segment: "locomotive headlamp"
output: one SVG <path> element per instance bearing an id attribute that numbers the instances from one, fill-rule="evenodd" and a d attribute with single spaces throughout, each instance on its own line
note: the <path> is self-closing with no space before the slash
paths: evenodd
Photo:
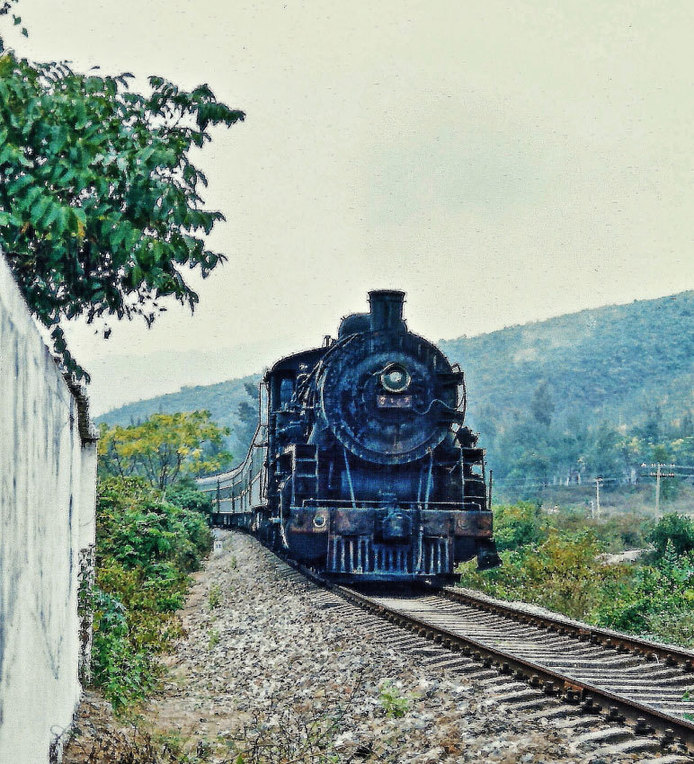
<path id="1" fill-rule="evenodd" d="M 411 377 L 407 370 L 400 364 L 393 363 L 387 366 L 381 374 L 380 379 L 381 384 L 386 391 L 392 393 L 400 393 L 406 391 L 411 382 Z"/>

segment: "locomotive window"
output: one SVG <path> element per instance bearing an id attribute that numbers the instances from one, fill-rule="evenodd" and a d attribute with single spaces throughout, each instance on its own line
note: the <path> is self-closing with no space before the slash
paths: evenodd
<path id="1" fill-rule="evenodd" d="M 280 387 L 280 405 L 288 404 L 291 399 L 293 392 L 293 383 L 291 379 L 282 379 Z"/>

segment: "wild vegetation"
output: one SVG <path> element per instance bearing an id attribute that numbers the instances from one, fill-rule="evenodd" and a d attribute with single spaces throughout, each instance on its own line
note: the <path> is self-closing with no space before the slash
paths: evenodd
<path id="1" fill-rule="evenodd" d="M 207 411 L 169 415 L 154 415 L 141 425 L 123 428 L 103 426 L 99 446 L 99 485 L 97 503 L 96 579 L 92 591 L 84 592 L 82 607 L 90 607 L 94 615 L 94 634 L 92 658 L 92 682 L 101 689 L 116 709 L 121 709 L 146 696 L 155 687 L 161 671 L 157 656 L 169 648 L 181 631 L 175 611 L 181 608 L 190 582 L 189 574 L 198 569 L 212 544 L 207 518 L 212 508 L 208 499 L 196 489 L 191 476 L 199 469 L 210 469 L 223 463 L 229 454 L 218 450 L 224 431 L 213 423 Z"/>
<path id="2" fill-rule="evenodd" d="M 210 412 L 202 410 L 169 414 L 153 414 L 143 422 L 125 427 L 101 425 L 98 445 L 99 459 L 99 471 L 101 475 L 126 477 L 140 476 L 154 487 L 163 490 L 181 478 L 205 474 L 219 470 L 230 464 L 231 454 L 223 449 L 222 440 L 229 430 L 218 426 L 212 421 Z"/>
<path id="3" fill-rule="evenodd" d="M 96 581 L 89 596 L 94 615 L 92 670 L 93 680 L 117 710 L 144 697 L 155 687 L 161 669 L 156 656 L 168 649 L 181 631 L 175 612 L 182 606 L 189 583 L 189 573 L 199 568 L 202 559 L 211 547 L 211 535 L 204 513 L 200 511 L 202 499 L 197 494 L 189 504 L 182 488 L 167 494 L 153 488 L 140 478 L 109 478 L 100 482 L 97 509 Z"/>
<path id="4" fill-rule="evenodd" d="M 694 522 L 687 516 L 669 514 L 656 521 L 647 517 L 629 514 L 593 519 L 578 516 L 576 512 L 562 511 L 547 516 L 534 501 L 496 507 L 496 535 L 503 562 L 502 568 L 481 573 L 476 571 L 472 562 L 462 566 L 462 585 L 478 589 L 497 597 L 534 603 L 578 619 L 664 641 L 694 646 Z M 634 563 L 615 562 L 606 557 L 605 552 L 648 545 L 653 548 Z"/>

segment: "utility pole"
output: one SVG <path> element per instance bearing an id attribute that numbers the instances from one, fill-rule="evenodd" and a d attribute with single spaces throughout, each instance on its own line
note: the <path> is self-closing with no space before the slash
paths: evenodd
<path id="1" fill-rule="evenodd" d="M 661 463 L 659 462 L 657 463 L 656 478 L 655 501 L 655 513 L 657 519 L 659 516 L 660 493 L 661 471 Z"/>
<path id="2" fill-rule="evenodd" d="M 665 464 L 659 462 L 655 464 L 641 464 L 642 468 L 646 468 L 655 469 L 655 472 L 647 473 L 648 477 L 656 477 L 655 494 L 655 516 L 659 518 L 660 508 L 660 504 L 661 482 L 663 478 L 672 478 L 677 477 L 677 473 L 673 472 L 663 472 L 661 468 L 666 467 L 671 469 L 677 466 L 673 464 Z"/>
<path id="3" fill-rule="evenodd" d="M 596 493 L 596 516 L 599 516 L 601 511 L 600 504 L 600 486 L 602 483 L 602 477 L 595 477 Z"/>

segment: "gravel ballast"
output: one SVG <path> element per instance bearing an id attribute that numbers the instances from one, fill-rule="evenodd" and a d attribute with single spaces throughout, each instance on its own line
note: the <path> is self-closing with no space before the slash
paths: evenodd
<path id="1" fill-rule="evenodd" d="M 145 711 L 145 724 L 159 741 L 188 755 L 184 761 L 221 763 L 388 762 L 395 764 L 449 762 L 581 762 L 599 764 L 653 760 L 661 755 L 658 750 L 633 751 L 620 735 L 611 747 L 597 732 L 608 725 L 590 716 L 565 715 L 557 705 L 547 706 L 543 696 L 525 685 L 476 668 L 473 677 L 445 667 L 447 655 L 440 649 L 344 602 L 337 595 L 319 589 L 271 555 L 253 539 L 240 533 L 218 531 L 214 552 L 195 582 L 182 617 L 186 635 L 168 661 L 170 673 L 162 693 Z"/>
<path id="2" fill-rule="evenodd" d="M 222 533 L 204 573 L 198 577 L 183 617 L 187 638 L 180 644 L 171 667 L 176 679 L 167 685 L 165 696 L 153 706 L 159 728 L 177 728 L 190 750 L 209 751 L 209 761 L 233 761 L 232 755 L 245 750 L 247 761 L 319 761 L 323 750 L 327 761 L 466 762 L 639 761 L 643 756 L 628 753 L 596 758 L 576 740 L 582 728 L 561 717 L 551 720 L 532 711 L 510 710 L 494 701 L 502 682 L 466 679 L 464 675 L 423 665 L 415 653 L 401 649 L 413 639 L 403 630 L 401 643 L 382 633 L 389 625 L 348 605 L 334 595 L 321 591 L 274 558 L 254 540 L 239 533 Z"/>

